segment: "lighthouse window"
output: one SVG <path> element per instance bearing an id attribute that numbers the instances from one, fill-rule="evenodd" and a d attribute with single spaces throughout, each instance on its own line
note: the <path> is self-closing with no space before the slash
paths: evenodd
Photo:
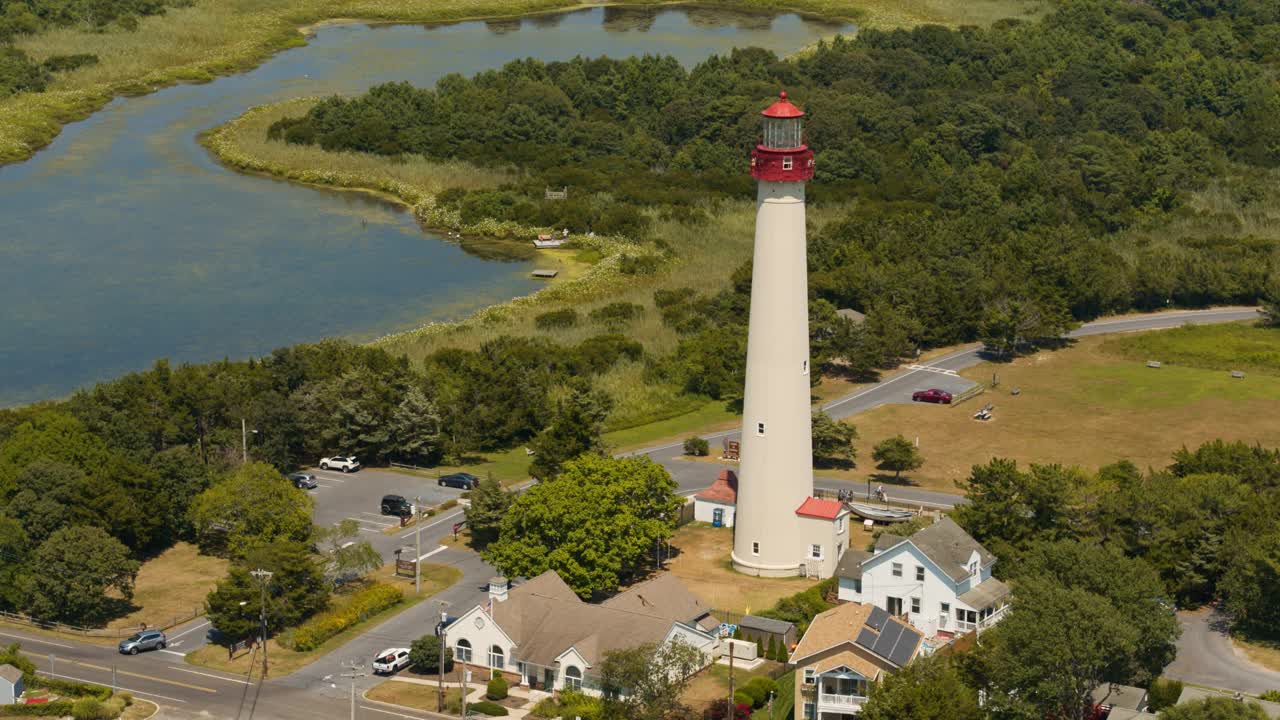
<path id="1" fill-rule="evenodd" d="M 782 166 L 783 170 L 793 170 L 793 158 L 789 156 L 785 156 L 782 161 Z"/>
<path id="2" fill-rule="evenodd" d="M 753 555 L 759 555 L 760 546 L 759 542 L 752 542 L 752 551 Z"/>
<path id="3" fill-rule="evenodd" d="M 807 359 L 802 362 L 802 374 L 808 375 L 809 371 L 809 362 Z"/>
<path id="4" fill-rule="evenodd" d="M 761 422 L 757 424 L 757 434 L 761 436 L 765 435 L 765 423 Z"/>

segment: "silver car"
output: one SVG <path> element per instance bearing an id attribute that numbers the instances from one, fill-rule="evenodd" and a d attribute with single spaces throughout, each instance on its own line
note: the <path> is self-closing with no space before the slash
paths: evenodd
<path id="1" fill-rule="evenodd" d="M 139 632 L 121 641 L 118 646 L 119 653 L 134 655 L 143 650 L 160 650 L 166 647 L 167 640 L 165 634 L 158 630 L 148 630 Z"/>

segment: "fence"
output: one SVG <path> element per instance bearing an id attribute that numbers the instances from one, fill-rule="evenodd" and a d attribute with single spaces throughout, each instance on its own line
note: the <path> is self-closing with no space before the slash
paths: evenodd
<path id="1" fill-rule="evenodd" d="M 91 628 L 42 620 L 20 614 L 0 611 L 0 621 L 86 638 L 101 638 L 118 639 L 127 637 L 144 628 L 166 630 L 200 617 L 204 614 L 203 608 L 193 608 L 191 613 L 172 616 L 159 623 L 146 622 L 142 624 L 116 628 Z"/>
<path id="2" fill-rule="evenodd" d="M 951 404 L 953 407 L 963 402 L 973 398 L 985 392 L 987 388 L 984 384 L 980 383 L 960 393 L 953 396 Z"/>

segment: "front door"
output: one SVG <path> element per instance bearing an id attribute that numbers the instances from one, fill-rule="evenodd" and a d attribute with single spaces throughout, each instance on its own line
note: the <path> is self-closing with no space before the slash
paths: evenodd
<path id="1" fill-rule="evenodd" d="M 547 667 L 544 671 L 544 680 L 543 689 L 549 691 L 554 687 L 555 679 L 555 671 Z M 531 681 L 536 679 L 536 675 L 531 673 Z"/>
<path id="2" fill-rule="evenodd" d="M 897 616 L 903 614 L 903 599 L 899 597 L 886 597 L 886 611 L 891 615 Z"/>

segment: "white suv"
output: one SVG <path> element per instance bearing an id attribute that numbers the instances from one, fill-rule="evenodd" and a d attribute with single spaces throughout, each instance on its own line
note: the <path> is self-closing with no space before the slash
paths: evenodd
<path id="1" fill-rule="evenodd" d="M 332 457 L 322 458 L 319 463 L 320 468 L 326 470 L 339 470 L 343 472 L 353 472 L 360 469 L 360 464 L 358 460 L 355 456 L 334 456 Z"/>

